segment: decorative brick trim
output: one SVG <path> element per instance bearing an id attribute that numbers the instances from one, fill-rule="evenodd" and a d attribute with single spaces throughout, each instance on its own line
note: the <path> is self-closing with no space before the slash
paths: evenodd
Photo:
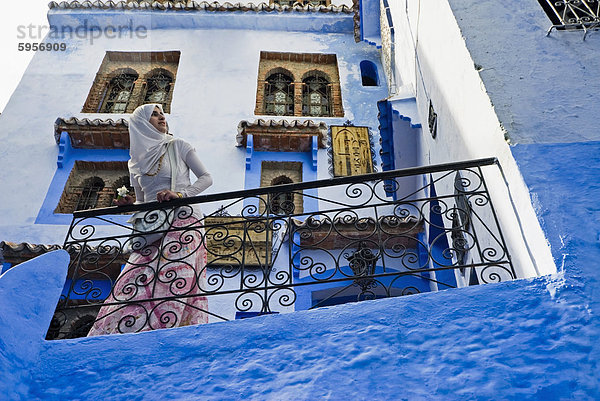
<path id="1" fill-rule="evenodd" d="M 360 223 L 365 229 L 357 232 L 355 223 L 348 223 L 339 218 L 334 221 L 334 228 L 331 224 L 331 221 L 325 220 L 319 221 L 319 224 L 314 224 L 308 218 L 304 223 L 294 219 L 294 232 L 301 231 L 303 227 L 310 225 L 311 236 L 301 237 L 300 242 L 301 247 L 309 247 L 318 244 L 319 247 L 325 249 L 342 249 L 350 244 L 355 244 L 357 240 L 364 238 L 364 233 L 367 232 L 375 231 L 375 219 L 363 218 Z M 377 224 L 381 226 L 383 235 L 381 240 L 386 242 L 390 247 L 395 246 L 409 248 L 415 248 L 417 244 L 415 239 L 419 233 L 423 232 L 423 223 L 413 217 L 405 219 L 394 224 L 380 220 Z"/>
<path id="2" fill-rule="evenodd" d="M 75 148 L 96 149 L 129 149 L 129 143 L 128 122 L 122 118 L 115 121 L 109 119 L 105 120 L 95 119 L 94 120 L 73 118 L 67 119 L 58 118 L 55 123 L 54 131 L 54 135 L 58 145 L 60 138 L 61 132 L 68 132 L 71 141 L 71 145 Z"/>
<path id="3" fill-rule="evenodd" d="M 285 6 L 290 4 L 291 2 L 293 7 L 296 3 L 297 4 L 302 6 L 311 5 L 311 1 L 309 0 L 283 0 Z M 325 3 L 323 4 L 317 4 L 313 6 L 317 6 L 321 5 L 327 7 L 331 5 L 331 0 L 322 0 L 318 2 L 321 3 Z M 270 0 L 269 3 L 270 6 L 277 5 L 283 6 L 281 5 L 282 0 Z"/>
<path id="4" fill-rule="evenodd" d="M 146 63 L 151 63 L 158 64 L 165 63 L 178 64 L 180 60 L 180 51 L 149 52 L 132 52 L 106 51 L 106 57 L 107 61 L 112 62 Z"/>
<path id="5" fill-rule="evenodd" d="M 227 12 L 243 11 L 244 12 L 305 12 L 340 13 L 349 14 L 354 12 L 353 9 L 345 5 L 337 6 L 333 5 L 325 6 L 321 5 L 317 6 L 313 6 L 308 4 L 303 6 L 299 3 L 291 7 L 286 5 L 282 6 L 276 4 L 270 5 L 265 3 L 253 4 L 239 3 L 233 4 L 226 2 L 222 4 L 217 2 L 208 2 L 204 1 L 200 2 L 184 0 L 132 0 L 128 1 L 63 1 L 61 2 L 51 1 L 48 6 L 51 9 L 101 9 L 136 10 L 140 9 L 145 10 L 151 10 L 196 11 Z"/>
<path id="6" fill-rule="evenodd" d="M 3 241 L 0 244 L 0 263 L 10 263 L 12 267 L 46 253 L 64 248 L 60 245 L 56 244 L 51 245 L 24 243 L 26 242 L 18 243 Z M 101 273 L 87 272 L 85 277 L 89 279 L 98 278 L 106 279 L 106 273 L 112 278 L 116 279 L 120 272 L 122 263 L 118 260 L 115 261 L 116 249 L 109 246 L 95 247 L 86 246 L 86 253 L 92 253 L 99 256 L 98 264 L 109 267 Z M 72 258 L 67 276 L 69 278 L 75 278 L 75 272 L 77 264 Z M 126 260 L 129 254 L 126 250 L 119 250 L 125 252 L 121 254 Z M 76 257 L 80 253 L 70 253 L 71 258 Z"/>
<path id="7" fill-rule="evenodd" d="M 354 13 L 353 19 L 354 25 L 354 38 L 356 43 L 357 43 L 361 41 L 360 25 L 361 24 L 360 17 L 360 4 L 359 0 L 353 0 L 352 12 Z"/>
<path id="8" fill-rule="evenodd" d="M 0 244 L 0 263 L 9 263 L 14 266 L 34 258 L 48 252 L 60 249 L 63 247 L 57 244 L 53 245 L 34 244 L 26 243 L 18 243 L 3 241 Z"/>
<path id="9" fill-rule="evenodd" d="M 261 51 L 260 56 L 261 60 L 269 60 L 281 62 L 305 63 L 314 64 L 337 64 L 337 58 L 335 54 L 307 53 L 298 53 L 276 52 Z"/>
<path id="10" fill-rule="evenodd" d="M 326 124 L 322 122 L 317 124 L 310 120 L 304 121 L 295 120 L 290 122 L 286 120 L 277 121 L 260 119 L 254 122 L 242 121 L 238 124 L 237 146 L 246 146 L 247 140 L 247 135 L 253 135 L 253 149 L 261 151 L 281 151 L 306 152 L 312 150 L 312 139 L 314 136 L 318 137 L 318 146 L 321 148 L 326 148 L 327 134 L 328 129 Z"/>

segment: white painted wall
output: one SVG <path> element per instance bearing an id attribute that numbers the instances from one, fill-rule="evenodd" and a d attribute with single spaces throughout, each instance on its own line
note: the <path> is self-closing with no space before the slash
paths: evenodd
<path id="1" fill-rule="evenodd" d="M 485 88 L 475 68 L 456 21 L 446 0 L 400 0 L 391 4 L 395 29 L 405 35 L 397 35 L 396 49 L 397 81 L 405 83 L 415 82 L 418 109 L 423 126 L 420 151 L 423 164 L 434 164 L 494 156 L 498 158 L 508 181 L 512 201 L 502 176 L 496 169 L 488 168 L 492 173 L 487 178 L 493 201 L 520 277 L 552 273 L 556 271 L 549 247 L 536 217 L 527 189 L 508 145 L 504 139 L 504 133 Z M 436 140 L 430 136 L 427 127 L 428 108 L 430 98 L 438 115 L 438 131 Z M 526 233 L 526 242 L 522 240 L 522 231 Z M 530 253 L 534 258 L 535 264 L 531 262 Z M 519 211 L 515 217 L 514 208 Z"/>
<path id="2" fill-rule="evenodd" d="M 254 115 L 259 54 L 261 50 L 291 52 L 337 53 L 345 116 L 338 118 L 312 119 L 338 125 L 349 119 L 357 125 L 367 125 L 378 135 L 376 102 L 387 94 L 386 87 L 362 88 L 359 64 L 362 59 L 378 62 L 378 49 L 363 43 L 355 43 L 352 32 L 332 34 L 323 33 L 279 32 L 266 30 L 218 29 L 160 29 L 148 32 L 147 38 L 96 39 L 91 45 L 87 39 L 74 39 L 67 41 L 68 50 L 64 52 L 37 52 L 0 119 L 0 140 L 7 145 L 0 148 L 0 186 L 3 190 L 0 203 L 0 240 L 51 244 L 63 242 L 67 226 L 34 223 L 56 169 L 58 147 L 54 139 L 54 122 L 57 117 L 67 117 L 114 119 L 128 116 L 120 114 L 88 114 L 80 112 L 106 51 L 156 51 L 181 50 L 181 56 L 174 91 L 171 114 L 167 117 L 172 132 L 194 145 L 214 178 L 214 185 L 205 193 L 216 193 L 244 189 L 245 149 L 236 147 L 237 124 L 242 120 L 253 120 L 260 117 Z M 326 150 L 319 150 L 317 178 L 329 178 Z M 61 24 L 76 23 L 75 13 L 69 12 L 56 21 Z M 230 13 L 231 23 L 235 24 L 238 17 L 248 17 Z M 375 137 L 377 164 L 380 165 L 378 141 Z M 106 23 L 110 23 L 110 17 L 103 17 Z M 175 13 L 171 18 L 176 21 L 178 17 Z"/>

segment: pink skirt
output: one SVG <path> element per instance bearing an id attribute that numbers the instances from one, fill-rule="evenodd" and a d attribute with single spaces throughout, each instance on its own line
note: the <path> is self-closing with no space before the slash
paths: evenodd
<path id="1" fill-rule="evenodd" d="M 207 252 L 203 240 L 203 235 L 197 226 L 179 231 L 170 232 L 161 240 L 141 250 L 132 253 L 104 303 L 122 303 L 102 306 L 88 336 L 118 333 L 129 333 L 147 331 L 156 329 L 208 323 L 208 302 L 205 296 L 195 296 L 200 294 L 206 277 Z M 175 220 L 173 227 L 189 227 L 197 221 L 193 216 L 183 220 Z"/>

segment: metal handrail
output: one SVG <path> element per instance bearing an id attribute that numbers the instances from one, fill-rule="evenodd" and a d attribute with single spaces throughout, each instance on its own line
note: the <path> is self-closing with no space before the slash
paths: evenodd
<path id="1" fill-rule="evenodd" d="M 369 181 L 382 180 L 460 169 L 472 168 L 480 166 L 486 166 L 499 163 L 496 157 L 471 160 L 419 167 L 415 167 L 344 177 L 337 177 L 326 179 L 258 188 L 247 190 L 224 192 L 216 194 L 210 194 L 171 200 L 166 203 L 160 203 L 156 201 L 139 204 L 92 209 L 74 212 L 73 217 L 82 218 L 150 210 L 219 201 L 235 198 L 244 198 L 275 193 L 293 192 L 308 189 L 322 188 Z"/>

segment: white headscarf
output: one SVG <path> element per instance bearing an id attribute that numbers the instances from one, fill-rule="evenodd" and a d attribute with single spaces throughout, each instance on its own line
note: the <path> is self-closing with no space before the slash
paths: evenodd
<path id="1" fill-rule="evenodd" d="M 156 129 L 149 121 L 156 106 L 162 111 L 162 106 L 159 104 L 145 104 L 136 108 L 129 120 L 130 158 L 128 165 L 130 173 L 134 175 L 145 174 L 151 171 L 155 171 L 160 157 L 166 153 L 168 143 L 173 140 L 173 136 L 165 134 Z"/>

